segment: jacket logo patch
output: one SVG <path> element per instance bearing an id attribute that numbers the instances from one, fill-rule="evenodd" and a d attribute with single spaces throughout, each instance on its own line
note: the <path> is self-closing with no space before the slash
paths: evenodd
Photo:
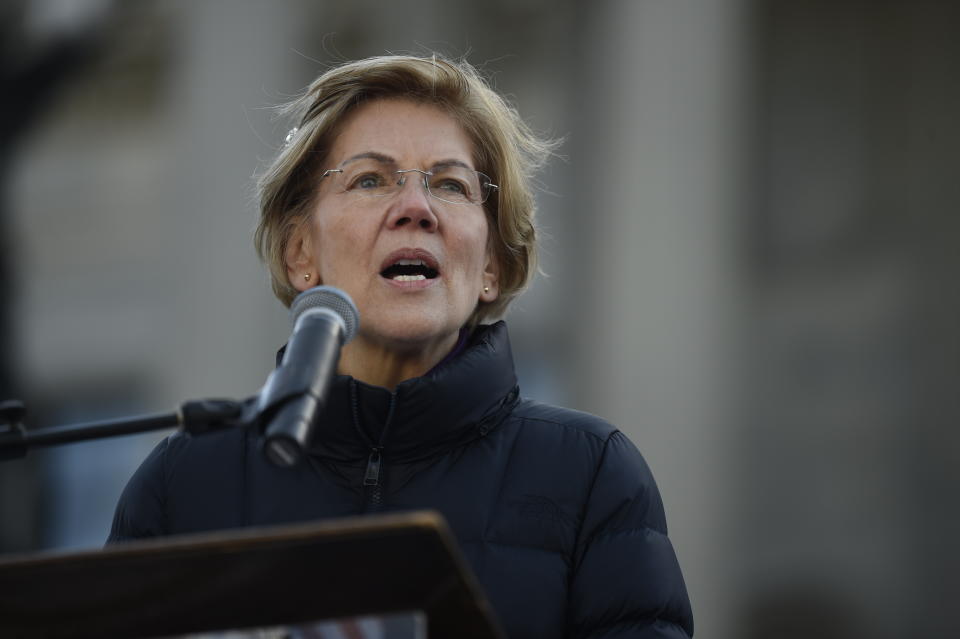
<path id="1" fill-rule="evenodd" d="M 518 509 L 521 516 L 540 520 L 555 524 L 563 524 L 572 526 L 576 526 L 576 521 L 571 517 L 564 513 L 556 503 L 544 496 L 534 495 L 527 494 L 518 499 L 511 500 L 511 504 Z"/>

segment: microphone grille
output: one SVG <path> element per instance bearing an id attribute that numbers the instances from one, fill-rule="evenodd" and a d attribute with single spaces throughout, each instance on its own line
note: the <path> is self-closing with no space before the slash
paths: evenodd
<path id="1" fill-rule="evenodd" d="M 301 314 L 310 309 L 317 308 L 326 308 L 331 310 L 343 319 L 345 327 L 344 344 L 349 342 L 355 336 L 359 326 L 359 313 L 353 301 L 347 293 L 337 288 L 329 286 L 319 286 L 307 290 L 299 294 L 291 304 L 290 309 L 293 326 L 295 325 Z"/>

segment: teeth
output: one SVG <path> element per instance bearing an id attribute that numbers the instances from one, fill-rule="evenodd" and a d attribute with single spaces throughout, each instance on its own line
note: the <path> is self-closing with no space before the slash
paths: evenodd
<path id="1" fill-rule="evenodd" d="M 418 259 L 401 259 L 394 263 L 394 265 L 404 266 L 406 265 L 415 266 L 426 266 L 425 261 Z"/>
<path id="2" fill-rule="evenodd" d="M 425 280 L 427 276 L 420 274 L 415 275 L 398 275 L 392 278 L 395 281 L 401 282 L 414 281 Z"/>

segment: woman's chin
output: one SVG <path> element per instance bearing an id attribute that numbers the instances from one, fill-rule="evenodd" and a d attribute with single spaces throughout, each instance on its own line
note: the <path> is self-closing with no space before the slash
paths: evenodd
<path id="1" fill-rule="evenodd" d="M 362 325 L 357 338 L 386 350 L 391 350 L 400 353 L 419 353 L 435 349 L 452 348 L 461 326 L 432 321 L 428 318 L 406 321 L 396 317 L 393 321 L 366 327 Z"/>

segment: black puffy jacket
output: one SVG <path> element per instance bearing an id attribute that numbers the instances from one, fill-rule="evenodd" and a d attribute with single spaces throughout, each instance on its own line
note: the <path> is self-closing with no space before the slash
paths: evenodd
<path id="1" fill-rule="evenodd" d="M 519 399 L 505 324 L 478 328 L 466 351 L 423 377 L 404 381 L 393 393 L 340 375 L 334 382 L 307 462 L 293 469 L 274 468 L 259 452 L 255 431 L 235 429 L 194 437 L 176 433 L 160 443 L 130 480 L 117 507 L 109 541 L 255 525 L 286 523 L 366 513 L 431 508 L 443 513 L 510 637 L 684 637 L 692 635 L 692 616 L 683 578 L 667 533 L 662 502 L 651 473 L 635 446 L 616 428 L 592 415 Z"/>

